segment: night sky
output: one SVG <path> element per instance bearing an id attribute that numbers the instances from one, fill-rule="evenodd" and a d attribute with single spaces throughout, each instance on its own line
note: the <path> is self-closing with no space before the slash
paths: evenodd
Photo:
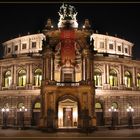
<path id="1" fill-rule="evenodd" d="M 75 6 L 76 9 L 78 13 L 77 18 L 79 24 L 79 28 L 81 28 L 84 22 L 84 19 L 89 19 L 93 30 L 98 30 L 98 33 L 105 34 L 107 31 L 109 35 L 113 35 L 113 37 L 116 33 L 118 37 L 125 39 L 135 44 L 133 51 L 134 51 L 134 57 L 138 59 L 140 59 L 140 3 L 114 3 L 116 4 L 110 3 L 71 3 L 71 5 Z M 0 3 L 0 43 L 16 37 L 20 34 L 25 35 L 29 32 L 32 34 L 42 30 L 44 26 L 47 19 L 50 18 L 52 19 L 54 27 L 57 27 L 57 25 L 59 18 L 58 12 L 60 7 L 62 3 L 28 3 L 24 4 L 22 3 L 4 4 Z"/>

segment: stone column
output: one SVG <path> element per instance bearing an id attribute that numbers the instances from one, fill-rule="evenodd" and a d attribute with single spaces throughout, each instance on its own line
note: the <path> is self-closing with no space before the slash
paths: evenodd
<path id="1" fill-rule="evenodd" d="M 50 70 L 51 74 L 51 80 L 54 81 L 54 54 L 52 52 L 51 59 L 51 72 Z"/>
<path id="2" fill-rule="evenodd" d="M 90 67 L 91 65 L 89 56 L 87 56 L 86 61 L 86 65 L 87 71 L 86 75 L 87 74 L 86 78 L 89 79 L 90 79 L 91 74 Z"/>
<path id="3" fill-rule="evenodd" d="M 30 81 L 29 66 L 29 64 L 27 64 L 26 69 L 26 89 L 28 89 L 28 85 Z"/>
<path id="4" fill-rule="evenodd" d="M 17 84 L 17 72 L 16 71 L 17 67 L 18 66 L 14 65 L 14 77 L 12 78 L 14 78 L 13 82 L 16 88 Z"/>
<path id="5" fill-rule="evenodd" d="M 87 79 L 86 78 L 85 73 L 85 57 L 83 57 L 83 72 L 82 70 L 83 74 L 83 80 Z"/>
<path id="6" fill-rule="evenodd" d="M 47 65 L 48 63 L 47 71 L 46 75 L 47 73 L 46 78 L 48 78 L 50 81 L 51 79 L 51 57 L 50 55 L 47 59 Z"/>
<path id="7" fill-rule="evenodd" d="M 82 55 L 81 62 L 81 78 L 82 76 L 81 80 L 83 81 L 84 78 L 82 77 L 84 76 L 83 71 L 83 57 Z"/>
<path id="8" fill-rule="evenodd" d="M 2 66 L 0 66 L 0 90 L 1 90 L 3 85 L 1 84 L 3 84 L 2 77 L 3 77 L 2 72 Z"/>
<path id="9" fill-rule="evenodd" d="M 120 81 L 119 85 L 119 89 L 123 89 L 124 87 L 124 83 L 123 79 L 124 75 L 124 67 L 125 66 L 121 65 L 119 67 L 120 74 L 119 81 Z"/>
<path id="10" fill-rule="evenodd" d="M 42 71 L 43 69 L 42 74 L 42 80 L 45 80 L 46 78 L 46 60 L 43 55 L 43 59 L 42 64 L 43 62 Z"/>
<path id="11" fill-rule="evenodd" d="M 121 83 L 118 84 L 122 85 L 123 83 L 123 77 L 122 73 L 123 75 L 122 66 L 120 63 L 119 68 L 120 74 L 119 78 L 119 82 Z"/>
<path id="12" fill-rule="evenodd" d="M 32 68 L 32 64 L 30 64 L 29 67 L 30 73 L 29 71 L 30 75 L 30 82 L 29 82 L 32 86 L 33 84 L 33 75 Z"/>
<path id="13" fill-rule="evenodd" d="M 12 65 L 10 69 L 11 69 L 11 89 L 13 87 L 14 81 L 14 65 Z"/>
<path id="14" fill-rule="evenodd" d="M 122 43 L 122 52 L 124 55 L 124 43 Z"/>
<path id="15" fill-rule="evenodd" d="M 107 72 L 107 78 L 106 76 L 107 80 L 107 84 L 109 84 L 109 65 L 108 63 L 106 68 Z"/>
<path id="16" fill-rule="evenodd" d="M 106 64 L 104 64 L 104 84 L 107 84 L 107 73 Z"/>
<path id="17" fill-rule="evenodd" d="M 116 53 L 117 49 L 116 40 L 114 43 L 114 47 L 116 47 L 114 49 Z"/>
<path id="18" fill-rule="evenodd" d="M 11 85 L 12 83 L 12 89 L 16 89 L 16 77 L 17 79 L 16 70 L 16 65 L 13 65 L 11 68 L 11 73 L 12 81 Z"/>
<path id="19" fill-rule="evenodd" d="M 87 68 L 88 70 L 87 65 L 87 58 L 85 56 L 85 58 L 84 70 L 85 74 L 84 72 L 85 78 L 86 81 L 87 79 L 87 72 L 88 72 Z"/>
<path id="20" fill-rule="evenodd" d="M 136 86 L 136 81 L 137 77 L 136 72 L 136 67 L 133 67 L 133 78 L 132 76 L 133 80 L 133 88 L 137 87 Z"/>
<path id="21" fill-rule="evenodd" d="M 105 39 L 105 49 L 107 53 L 107 45 L 108 41 L 109 40 Z"/>

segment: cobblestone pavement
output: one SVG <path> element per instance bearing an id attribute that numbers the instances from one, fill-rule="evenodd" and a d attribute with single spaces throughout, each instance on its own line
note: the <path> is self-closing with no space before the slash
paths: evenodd
<path id="1" fill-rule="evenodd" d="M 71 140 L 80 139 L 84 140 L 91 139 L 95 139 L 102 140 L 106 139 L 113 140 L 117 139 L 121 140 L 140 139 L 140 129 L 129 129 L 111 130 L 107 130 L 109 129 L 95 131 L 91 133 L 87 134 L 88 133 L 69 132 L 62 132 L 50 133 L 44 132 L 37 130 L 24 130 L 6 129 L 0 129 L 0 139 L 11 140 L 16 140 L 27 139 L 34 140 L 38 139 L 39 140 L 43 139 L 50 140 L 48 139 L 55 140 L 61 140 L 66 139 Z"/>

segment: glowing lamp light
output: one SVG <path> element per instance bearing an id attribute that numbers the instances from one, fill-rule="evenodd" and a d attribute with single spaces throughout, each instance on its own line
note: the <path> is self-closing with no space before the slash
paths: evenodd
<path id="1" fill-rule="evenodd" d="M 25 106 L 22 106 L 22 109 L 25 109 Z"/>
<path id="2" fill-rule="evenodd" d="M 83 25 L 83 29 L 85 29 L 85 25 Z"/>
<path id="3" fill-rule="evenodd" d="M 125 109 L 127 110 L 128 113 L 129 111 L 129 109 Z"/>
<path id="4" fill-rule="evenodd" d="M 114 106 L 112 106 L 111 109 L 114 109 Z"/>
<path id="5" fill-rule="evenodd" d="M 63 116 L 63 112 L 60 110 L 59 109 L 58 116 L 60 118 L 64 117 Z"/>
<path id="6" fill-rule="evenodd" d="M 77 118 L 77 112 L 75 110 L 73 113 L 73 117 L 76 118 Z"/>
<path id="7" fill-rule="evenodd" d="M 134 112 L 134 109 L 130 106 L 125 110 L 128 112 Z"/>
<path id="8" fill-rule="evenodd" d="M 132 107 L 131 112 L 134 112 L 134 109 Z"/>
<path id="9" fill-rule="evenodd" d="M 3 108 L 0 110 L 3 112 L 6 110 Z"/>
<path id="10" fill-rule="evenodd" d="M 9 112 L 9 108 L 6 108 L 6 112 Z"/>

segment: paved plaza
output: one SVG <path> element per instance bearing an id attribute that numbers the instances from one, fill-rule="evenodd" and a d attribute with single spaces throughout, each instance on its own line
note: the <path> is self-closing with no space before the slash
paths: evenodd
<path id="1" fill-rule="evenodd" d="M 101 140 L 106 139 L 113 140 L 117 139 L 122 140 L 139 139 L 140 139 L 140 128 L 136 129 L 129 129 L 111 130 L 106 129 L 98 130 L 88 134 L 84 133 L 72 132 L 62 132 L 50 133 L 44 132 L 37 130 L 24 130 L 6 129 L 0 129 L 0 139 L 11 140 L 20 140 L 27 139 L 34 140 L 38 139 L 39 140 L 43 139 L 50 140 L 48 139 L 55 140 L 61 140 L 66 139 L 70 140 L 83 139 L 81 140 L 94 139 Z"/>

